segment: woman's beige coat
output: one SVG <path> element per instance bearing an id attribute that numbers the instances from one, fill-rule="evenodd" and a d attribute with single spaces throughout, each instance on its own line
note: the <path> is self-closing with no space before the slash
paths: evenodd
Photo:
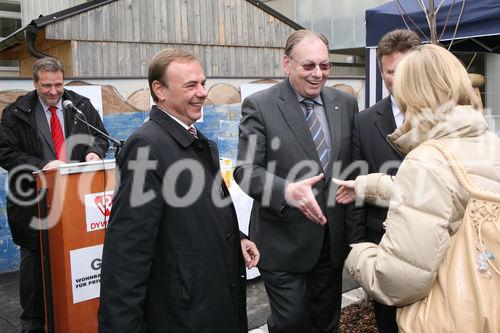
<path id="1" fill-rule="evenodd" d="M 459 184 L 443 155 L 436 149 L 430 146 L 420 144 L 430 139 L 436 139 L 447 147 L 463 164 L 471 180 L 478 188 L 494 192 L 500 193 L 500 140 L 492 133 L 488 131 L 488 126 L 482 114 L 469 107 L 461 106 L 453 109 L 440 117 L 431 131 L 424 133 L 416 125 L 408 133 L 402 133 L 399 129 L 389 136 L 390 142 L 398 149 L 407 155 L 402 163 L 396 176 L 392 177 L 380 174 L 361 176 L 356 179 L 356 193 L 363 196 L 365 200 L 382 204 L 390 201 L 386 224 L 386 233 L 378 246 L 371 243 L 354 244 L 345 266 L 370 296 L 382 303 L 400 306 L 412 303 L 427 296 L 435 280 L 438 268 L 442 261 L 450 242 L 450 238 L 459 228 L 469 196 L 467 191 Z M 431 117 L 430 113 L 422 116 Z"/>

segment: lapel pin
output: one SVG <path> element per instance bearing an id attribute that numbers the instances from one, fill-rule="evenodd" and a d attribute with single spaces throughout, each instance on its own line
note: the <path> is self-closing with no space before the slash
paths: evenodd
<path id="1" fill-rule="evenodd" d="M 334 108 L 335 110 L 339 110 L 341 108 L 337 105 L 335 105 Z"/>

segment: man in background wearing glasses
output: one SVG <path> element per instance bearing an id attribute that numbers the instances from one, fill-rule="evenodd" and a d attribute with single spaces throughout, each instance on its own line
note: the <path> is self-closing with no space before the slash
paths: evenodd
<path id="1" fill-rule="evenodd" d="M 254 200 L 250 221 L 250 237 L 260 249 L 261 259 L 259 266 L 271 304 L 271 314 L 268 320 L 269 332 L 337 332 L 341 302 L 342 267 L 346 252 L 344 222 L 347 208 L 342 205 L 335 205 L 335 188 L 331 187 L 332 173 L 342 177 L 342 171 L 351 163 L 351 134 L 354 117 L 358 110 L 357 100 L 346 93 L 324 86 L 330 70 L 328 41 L 324 35 L 311 31 L 301 30 L 295 32 L 287 39 L 283 64 L 287 79 L 266 90 L 253 94 L 244 100 L 242 106 L 242 117 L 239 130 L 238 164 L 234 176 L 239 184 Z"/>

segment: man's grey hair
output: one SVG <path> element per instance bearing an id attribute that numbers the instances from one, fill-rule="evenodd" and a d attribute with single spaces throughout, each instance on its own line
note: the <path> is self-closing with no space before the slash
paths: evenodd
<path id="1" fill-rule="evenodd" d="M 36 61 L 33 67 L 33 78 L 34 82 L 38 82 L 39 78 L 39 72 L 41 71 L 58 72 L 58 71 L 62 72 L 64 77 L 64 69 L 63 65 L 58 59 L 51 57 L 45 57 Z"/>
<path id="2" fill-rule="evenodd" d="M 290 35 L 287 39 L 285 47 L 285 55 L 290 56 L 294 48 L 298 44 L 303 40 L 308 37 L 316 38 L 322 41 L 329 50 L 329 43 L 327 37 L 323 34 L 319 32 L 308 30 L 297 30 Z"/>

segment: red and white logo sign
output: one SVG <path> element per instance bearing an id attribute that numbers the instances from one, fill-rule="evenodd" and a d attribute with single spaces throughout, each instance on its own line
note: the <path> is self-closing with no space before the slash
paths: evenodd
<path id="1" fill-rule="evenodd" d="M 85 195 L 85 208 L 86 214 L 87 232 L 104 229 L 106 228 L 110 216 L 114 191 L 108 191 L 106 192 L 94 193 Z"/>

